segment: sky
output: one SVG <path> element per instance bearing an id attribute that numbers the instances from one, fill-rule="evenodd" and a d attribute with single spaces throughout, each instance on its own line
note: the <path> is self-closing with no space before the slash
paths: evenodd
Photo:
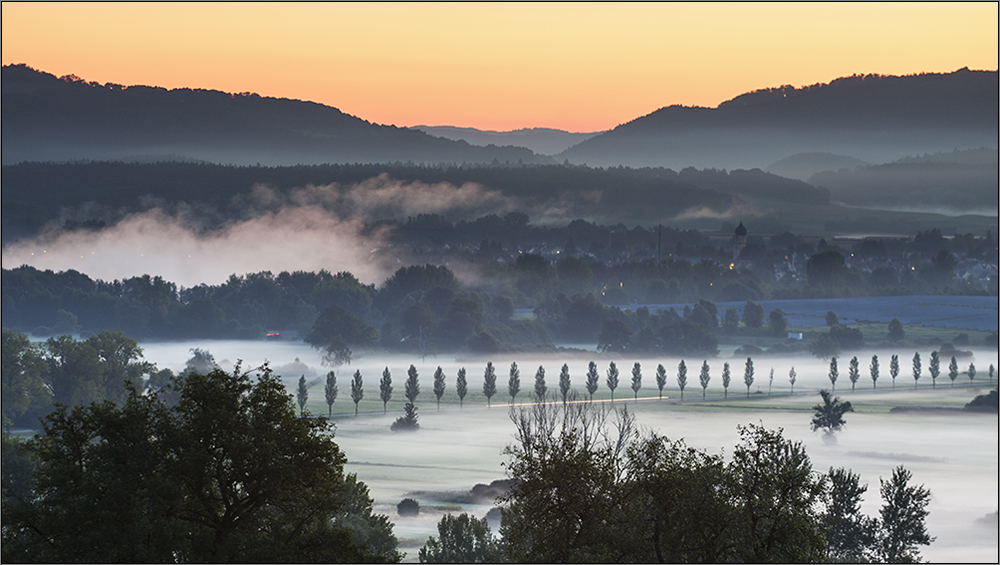
<path id="1" fill-rule="evenodd" d="M 713 107 L 746 91 L 783 85 L 804 86 L 855 74 L 909 74 L 960 69 L 996 70 L 998 66 L 998 3 L 583 3 L 403 3 L 2 3 L 2 63 L 22 63 L 57 76 L 74 74 L 89 81 L 214 89 L 320 102 L 373 122 L 400 126 L 449 125 L 506 131 L 526 127 L 549 127 L 574 131 L 602 131 L 672 104 Z"/>

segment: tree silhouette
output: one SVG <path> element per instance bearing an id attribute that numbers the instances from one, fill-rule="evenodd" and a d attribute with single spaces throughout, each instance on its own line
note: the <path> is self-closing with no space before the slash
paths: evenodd
<path id="1" fill-rule="evenodd" d="M 902 324 L 898 318 L 893 318 L 888 325 L 888 338 L 892 341 L 898 341 L 902 340 L 905 336 L 904 328 Z"/>
<path id="2" fill-rule="evenodd" d="M 438 366 L 434 374 L 433 383 L 433 390 L 436 397 L 437 411 L 440 411 L 440 401 L 446 389 L 446 378 L 442 368 Z"/>
<path id="3" fill-rule="evenodd" d="M 684 397 L 684 390 L 686 386 L 687 382 L 687 369 L 685 361 L 681 360 L 678 366 L 677 375 L 676 380 L 681 393 L 681 399 L 685 398 Z"/>
<path id="4" fill-rule="evenodd" d="M 722 381 L 724 388 L 724 398 L 728 398 L 728 388 L 731 382 L 731 375 L 729 363 L 725 361 L 722 374 Z"/>
<path id="5" fill-rule="evenodd" d="M 970 380 L 970 384 L 971 384 L 976 374 L 976 370 L 974 364 L 970 363 L 969 367 L 967 371 L 967 374 Z"/>
<path id="6" fill-rule="evenodd" d="M 590 361 L 588 367 L 586 386 L 591 402 L 594 393 L 598 390 L 599 384 L 599 373 L 595 362 Z"/>
<path id="7" fill-rule="evenodd" d="M 754 368 L 752 360 L 750 357 L 748 357 L 745 365 L 745 369 L 744 380 L 747 390 L 747 397 L 749 397 L 749 393 L 750 387 L 754 381 Z"/>
<path id="8" fill-rule="evenodd" d="M 870 369 L 870 374 L 873 384 L 873 390 L 876 389 L 876 384 L 879 377 L 879 360 L 877 355 L 873 355 L 871 361 L 869 369 Z"/>
<path id="9" fill-rule="evenodd" d="M 611 392 L 611 401 L 614 402 L 614 392 L 619 383 L 619 378 L 620 374 L 616 365 L 612 360 L 607 371 L 607 376 L 606 383 Z"/>
<path id="10" fill-rule="evenodd" d="M 895 385 L 895 381 L 899 373 L 900 369 L 898 355 L 892 354 L 890 361 L 890 374 L 892 381 L 892 388 L 894 391 Z"/>
<path id="11" fill-rule="evenodd" d="M 364 398 L 363 381 L 360 370 L 356 370 L 351 385 L 351 396 L 352 400 L 355 404 L 356 412 L 356 417 L 358 414 L 358 404 Z"/>
<path id="12" fill-rule="evenodd" d="M 466 375 L 466 369 L 463 367 L 458 370 L 456 382 L 456 392 L 460 400 L 460 411 L 464 405 L 464 398 L 466 397 L 468 390 L 468 385 Z"/>
<path id="13" fill-rule="evenodd" d="M 794 394 L 794 385 L 796 381 L 797 375 L 793 365 L 789 371 L 789 379 L 791 386 L 791 394 Z"/>
<path id="14" fill-rule="evenodd" d="M 566 403 L 568 394 L 571 389 L 571 382 L 568 364 L 564 364 L 561 369 L 559 379 L 559 387 L 564 405 Z"/>
<path id="15" fill-rule="evenodd" d="M 832 440 L 835 432 L 840 430 L 846 423 L 842 416 L 847 412 L 853 412 L 853 408 L 850 402 L 841 402 L 840 397 L 834 397 L 831 392 L 824 390 L 819 391 L 819 393 L 823 400 L 823 404 L 818 404 L 813 407 L 815 413 L 811 423 L 811 428 L 813 432 L 821 428 L 825 429 L 825 439 Z"/>
<path id="16" fill-rule="evenodd" d="M 304 407 L 308 400 L 308 388 L 305 377 L 303 374 L 298 381 L 297 396 L 297 401 L 300 408 L 300 415 L 304 415 Z"/>
<path id="17" fill-rule="evenodd" d="M 662 399 L 662 391 L 666 384 L 667 380 L 667 374 L 665 369 L 662 364 L 658 364 L 656 371 L 656 382 L 659 392 L 659 398 Z"/>
<path id="18" fill-rule="evenodd" d="M 407 398 L 408 402 L 415 405 L 415 401 L 420 392 L 418 371 L 412 363 L 407 372 L 408 376 L 404 386 L 404 396 Z"/>
<path id="19" fill-rule="evenodd" d="M 832 390 L 835 391 L 835 384 L 839 377 L 839 371 L 837 357 L 830 358 L 831 359 L 828 377 L 832 384 Z"/>
<path id="20" fill-rule="evenodd" d="M 641 388 L 642 384 L 642 380 L 641 367 L 639 362 L 635 362 L 632 370 L 632 374 L 631 387 L 634 393 L 634 399 L 637 403 L 637 396 L 638 392 Z"/>
<path id="21" fill-rule="evenodd" d="M 912 362 L 912 373 L 915 383 L 915 388 L 917 388 L 917 383 L 921 376 L 922 369 L 921 366 L 921 361 L 920 357 L 919 352 L 915 352 Z"/>
<path id="22" fill-rule="evenodd" d="M 929 374 L 932 378 L 932 388 L 936 388 L 936 379 L 940 374 L 940 359 L 938 351 L 931 351 L 928 367 Z M 956 377 L 957 375 L 957 365 L 956 367 Z M 952 377 L 952 381 L 954 381 L 954 377 Z"/>
<path id="23" fill-rule="evenodd" d="M 338 389 L 335 372 L 333 371 L 329 371 L 326 376 L 325 391 L 325 399 L 328 406 L 328 416 L 332 416 L 332 407 L 338 395 Z"/>
<path id="24" fill-rule="evenodd" d="M 710 381 L 710 369 L 706 359 L 704 360 L 699 377 L 699 381 L 703 389 L 703 400 L 706 396 L 707 387 Z M 773 369 L 772 371 L 772 378 L 773 376 Z"/>
<path id="25" fill-rule="evenodd" d="M 512 362 L 509 372 L 508 391 L 511 398 L 510 402 L 513 404 L 520 389 L 520 373 L 518 368 L 516 362 Z"/>
<path id="26" fill-rule="evenodd" d="M 852 385 L 852 392 L 854 392 L 856 384 L 860 377 L 859 362 L 856 356 L 853 356 L 849 363 L 849 379 Z"/>
<path id="27" fill-rule="evenodd" d="M 536 372 L 534 386 L 534 394 L 538 402 L 544 401 L 547 391 L 547 387 L 545 379 L 545 371 L 542 365 L 538 369 Z"/>
<path id="28" fill-rule="evenodd" d="M 384 368 L 380 382 L 380 398 L 383 402 L 383 409 L 384 415 L 387 411 L 387 403 L 391 400 L 393 388 L 392 383 L 391 374 L 387 366 Z"/>
<path id="29" fill-rule="evenodd" d="M 931 492 L 922 486 L 907 486 L 912 474 L 901 465 L 894 469 L 890 481 L 883 481 L 880 477 L 880 491 L 884 504 L 880 509 L 879 556 L 881 562 L 890 563 L 919 562 L 918 545 L 928 545 L 935 540 L 926 532 L 925 519 L 929 513 L 926 508 L 930 501 Z"/>
<path id="30" fill-rule="evenodd" d="M 497 393 L 496 382 L 497 376 L 492 362 L 488 362 L 484 372 L 484 380 L 483 389 L 484 395 L 487 399 L 488 403 L 488 407 L 491 407 L 491 398 Z"/>

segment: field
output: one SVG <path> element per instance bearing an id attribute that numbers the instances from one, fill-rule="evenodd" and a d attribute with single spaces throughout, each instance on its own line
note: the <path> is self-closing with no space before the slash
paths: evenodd
<path id="1" fill-rule="evenodd" d="M 863 509 L 874 516 L 879 506 L 878 481 L 901 463 L 932 491 L 928 528 L 938 540 L 921 552 L 932 561 L 997 561 L 997 520 L 986 516 L 997 511 L 998 416 L 947 411 L 889 412 L 895 406 L 955 409 L 989 389 L 985 367 L 997 363 L 997 351 L 977 350 L 974 357 L 979 371 L 972 384 L 963 373 L 953 388 L 943 375 L 933 388 L 926 367 L 915 389 L 909 364 L 913 351 L 899 351 L 901 371 L 894 388 L 887 371 L 890 351 L 878 351 L 883 370 L 874 390 L 866 368 L 871 352 L 862 361 L 862 377 L 852 393 L 844 358 L 835 391 L 856 408 L 834 446 L 822 442 L 821 434 L 810 432 L 811 407 L 819 400 L 815 390 L 830 387 L 827 364 L 807 357 L 756 359 L 754 383 L 746 390 L 743 360 L 731 360 L 732 382 L 727 393 L 720 384 L 723 359 L 709 360 L 712 378 L 703 401 L 698 379 L 701 360 L 688 360 L 688 383 L 682 401 L 676 381 L 678 359 L 616 359 L 622 375 L 613 406 L 636 412 L 639 425 L 711 452 L 730 453 L 737 440 L 737 425 L 755 422 L 784 429 L 786 437 L 804 442 L 818 472 L 838 465 L 853 468 L 869 486 Z M 481 391 L 485 359 L 421 359 L 403 355 L 356 359 L 352 365 L 337 368 L 339 394 L 333 408 L 337 440 L 349 458 L 347 469 L 369 485 L 378 511 L 390 516 L 408 561 L 415 561 L 419 547 L 436 531 L 436 523 L 444 513 L 467 511 L 483 517 L 490 506 L 462 501 L 473 485 L 504 478 L 503 448 L 511 442 L 514 429 L 508 415 L 507 379 L 511 361 L 517 361 L 521 372 L 519 403 L 528 400 L 537 368 L 544 365 L 549 393 L 557 392 L 559 366 L 568 362 L 576 393 L 586 395 L 582 387 L 589 359 L 578 353 L 566 359 L 527 356 L 494 358 L 498 391 L 489 409 Z M 322 378 L 328 368 L 320 366 L 318 353 L 301 343 L 266 342 L 254 347 L 254 358 L 246 357 L 244 367 L 253 367 L 270 358 L 292 392 L 301 373 L 310 381 L 308 410 L 314 414 L 326 414 Z M 146 358 L 178 370 L 192 347 L 208 348 L 227 369 L 246 348 L 246 342 L 144 344 Z M 421 429 L 414 433 L 392 433 L 388 427 L 401 413 L 406 368 L 412 363 L 420 373 L 421 393 L 417 401 Z M 392 371 L 394 392 L 386 414 L 378 397 L 378 381 L 385 365 Z M 349 383 L 353 371 L 362 371 L 366 395 L 355 418 Z M 455 375 L 460 366 L 467 367 L 470 392 L 461 410 L 454 391 Z M 394 507 L 404 496 L 417 499 L 424 511 L 416 518 L 399 518 Z M 445 372 L 448 386 L 438 412 L 432 388 L 432 374 L 439 364 Z M 604 377 L 611 359 L 592 353 L 601 374 L 601 387 L 593 400 L 611 405 Z M 644 378 L 637 403 L 629 386 L 633 362 L 640 361 Z M 663 363 L 670 379 L 660 401 L 654 378 L 656 364 Z M 798 373 L 793 395 L 787 372 L 793 365 Z M 771 367 L 776 371 L 773 383 L 768 382 Z"/>

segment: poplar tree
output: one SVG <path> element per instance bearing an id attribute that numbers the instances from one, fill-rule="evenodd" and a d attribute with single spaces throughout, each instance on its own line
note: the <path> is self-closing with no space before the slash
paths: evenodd
<path id="1" fill-rule="evenodd" d="M 466 369 L 463 367 L 458 370 L 456 382 L 456 392 L 460 400 L 460 411 L 464 405 L 464 399 L 468 392 L 468 385 L 466 375 Z"/>
<path id="2" fill-rule="evenodd" d="M 917 387 L 917 382 L 921 376 L 922 370 L 921 361 L 920 357 L 919 352 L 915 352 L 912 362 L 912 373 L 915 383 L 915 390 Z"/>
<path id="3" fill-rule="evenodd" d="M 545 380 L 545 369 L 541 365 L 536 372 L 534 386 L 534 393 L 538 402 L 542 402 L 545 398 L 547 391 L 547 386 Z"/>
<path id="4" fill-rule="evenodd" d="M 699 377 L 699 381 L 703 389 L 703 400 L 706 396 L 707 387 L 710 381 L 710 369 L 706 359 L 704 360 Z M 773 376 L 773 370 L 772 373 Z"/>
<path id="5" fill-rule="evenodd" d="M 387 404 L 391 399 L 393 389 L 392 384 L 391 374 L 387 366 L 386 368 L 385 366 L 380 383 L 380 397 L 383 402 L 383 409 L 384 415 L 387 411 Z"/>
<path id="6" fill-rule="evenodd" d="M 796 381 L 797 375 L 793 365 L 789 371 L 789 379 L 791 386 L 791 394 L 794 394 L 794 385 Z"/>
<path id="7" fill-rule="evenodd" d="M 564 364 L 561 369 L 559 380 L 559 387 L 564 405 L 567 401 L 567 397 L 571 387 L 571 382 L 568 364 Z"/>
<path id="8" fill-rule="evenodd" d="M 588 367 L 586 387 L 589 394 L 590 401 L 592 401 L 593 395 L 598 389 L 599 385 L 599 375 L 596 363 L 592 361 L 590 361 Z"/>
<path id="9" fill-rule="evenodd" d="M 333 371 L 329 371 L 326 376 L 325 391 L 325 399 L 328 406 L 328 416 L 332 416 L 332 407 L 338 395 L 338 389 L 335 372 Z"/>
<path id="10" fill-rule="evenodd" d="M 892 381 L 892 388 L 894 391 L 895 385 L 895 381 L 899 373 L 900 369 L 898 355 L 892 354 L 890 361 L 890 374 Z"/>
<path id="11" fill-rule="evenodd" d="M 678 366 L 677 377 L 676 376 L 677 383 L 681 393 L 681 399 L 685 398 L 684 397 L 684 390 L 686 386 L 687 382 L 687 369 L 685 361 L 681 360 Z"/>
<path id="12" fill-rule="evenodd" d="M 722 381 L 724 388 L 724 398 L 728 398 L 728 388 L 731 382 L 731 375 L 730 366 L 728 362 L 724 363 L 722 375 Z"/>
<path id="13" fill-rule="evenodd" d="M 949 365 L 949 377 L 954 387 L 954 383 L 957 378 L 959 373 L 958 368 L 957 361 L 956 357 L 952 356 Z"/>
<path id="14" fill-rule="evenodd" d="M 871 361 L 870 368 L 870 372 L 871 378 L 873 382 L 873 390 L 876 389 L 876 384 L 879 377 L 880 368 L 879 367 L 879 360 L 877 355 L 873 355 Z"/>
<path id="15" fill-rule="evenodd" d="M 436 397 L 437 411 L 440 411 L 440 401 L 446 389 L 446 378 L 444 373 L 442 367 L 438 366 L 434 374 L 433 386 L 433 390 Z"/>
<path id="16" fill-rule="evenodd" d="M 308 400 L 308 388 L 305 377 L 303 374 L 298 381 L 297 397 L 297 401 L 300 408 L 300 415 L 304 415 L 304 407 Z"/>
<path id="17" fill-rule="evenodd" d="M 418 372 L 415 366 L 411 365 L 407 371 L 408 375 L 407 381 L 405 382 L 404 395 L 410 403 L 415 405 L 415 401 L 420 392 L 419 387 L 419 377 Z"/>
<path id="18" fill-rule="evenodd" d="M 639 362 L 635 362 L 632 371 L 632 376 L 631 387 L 634 393 L 634 399 L 637 403 L 637 396 L 638 392 L 641 388 L 642 384 L 642 380 L 641 367 Z"/>
<path id="19" fill-rule="evenodd" d="M 832 384 L 832 391 L 836 392 L 835 391 L 835 384 L 839 377 L 839 371 L 837 357 L 830 358 L 831 359 L 828 377 Z"/>
<path id="20" fill-rule="evenodd" d="M 744 381 L 747 388 L 747 397 L 749 397 L 749 393 L 750 387 L 754 381 L 754 368 L 752 360 L 749 356 L 748 358 L 745 367 Z"/>
<path id="21" fill-rule="evenodd" d="M 928 365 L 928 369 L 929 373 L 932 378 L 932 388 L 936 388 L 936 379 L 940 374 L 940 359 L 938 351 L 931 351 L 930 358 Z M 952 377 L 952 381 L 954 381 L 954 377 Z M 957 365 L 956 370 L 957 372 Z"/>
<path id="22" fill-rule="evenodd" d="M 487 399 L 488 403 L 488 407 L 491 407 L 491 398 L 497 393 L 496 382 L 497 376 L 492 362 L 488 362 L 484 372 L 484 380 L 483 389 L 484 395 Z"/>
<path id="23" fill-rule="evenodd" d="M 512 362 L 509 372 L 508 392 L 511 398 L 511 404 L 513 404 L 520 389 L 520 373 L 518 368 L 516 362 Z"/>
<path id="24" fill-rule="evenodd" d="M 611 361 L 607 373 L 607 378 L 606 383 L 611 392 L 611 401 L 614 402 L 614 392 L 619 383 L 619 371 L 615 363 Z"/>
<path id="25" fill-rule="evenodd" d="M 970 363 L 970 365 L 967 371 L 967 374 L 970 380 L 970 384 L 971 384 L 976 374 L 976 370 L 974 364 Z"/>
<path id="26" fill-rule="evenodd" d="M 656 382 L 659 392 L 659 398 L 662 399 L 662 391 L 666 384 L 667 380 L 667 374 L 665 369 L 662 364 L 658 364 L 656 371 Z"/>
<path id="27" fill-rule="evenodd" d="M 358 405 L 364 396 L 362 375 L 359 369 L 354 374 L 351 386 L 351 396 L 352 400 L 355 404 L 356 416 L 358 415 Z"/>
<path id="28" fill-rule="evenodd" d="M 852 385 L 852 392 L 854 392 L 856 384 L 860 377 L 860 373 L 858 357 L 854 356 L 849 363 L 849 379 Z"/>

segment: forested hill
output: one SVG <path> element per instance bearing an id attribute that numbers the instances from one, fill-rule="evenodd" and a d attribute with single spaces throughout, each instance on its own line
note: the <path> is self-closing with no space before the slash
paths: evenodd
<path id="1" fill-rule="evenodd" d="M 556 158 L 593 165 L 621 164 L 635 166 L 761 168 L 786 157 L 803 152 L 827 152 L 856 158 L 869 162 L 886 162 L 909 155 L 983 147 L 998 147 L 998 72 L 963 69 L 951 73 L 904 76 L 869 75 L 840 78 L 829 83 L 797 88 L 785 86 L 746 93 L 713 108 L 668 106 L 583 142 L 563 152 Z"/>
<path id="2" fill-rule="evenodd" d="M 144 159 L 153 159 L 171 156 L 228 164 L 292 165 L 296 164 L 407 161 L 434 163 L 488 163 L 493 161 L 518 163 L 552 162 L 521 147 L 472 146 L 465 142 L 434 137 L 418 130 L 373 124 L 332 107 L 305 101 L 264 97 L 250 93 L 231 94 L 219 91 L 183 88 L 170 90 L 148 86 L 128 86 L 90 82 L 71 75 L 59 78 L 23 65 L 7 65 L 2 68 L 2 140 L 3 162 Z"/>

